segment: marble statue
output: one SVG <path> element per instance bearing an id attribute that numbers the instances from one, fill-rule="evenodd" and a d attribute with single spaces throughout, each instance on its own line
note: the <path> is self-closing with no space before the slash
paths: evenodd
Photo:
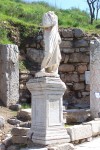
<path id="1" fill-rule="evenodd" d="M 53 11 L 50 11 L 46 13 L 43 16 L 42 25 L 43 23 L 44 33 L 44 39 L 45 49 L 45 53 L 44 58 L 41 65 L 41 69 L 40 72 L 36 73 L 36 77 L 48 76 L 52 76 L 59 77 L 58 73 L 58 69 L 61 58 L 61 55 L 59 45 L 61 43 L 61 39 L 58 31 L 58 18 Z"/>

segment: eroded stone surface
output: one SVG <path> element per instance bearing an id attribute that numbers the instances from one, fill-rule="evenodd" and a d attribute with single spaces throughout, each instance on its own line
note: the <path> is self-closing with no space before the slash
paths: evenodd
<path id="1" fill-rule="evenodd" d="M 29 136 L 33 139 L 31 140 L 35 143 L 46 145 L 58 143 L 70 142 L 70 138 L 65 129 L 63 125 L 63 122 L 62 97 L 66 88 L 65 84 L 62 82 L 60 78 L 50 77 L 44 77 L 40 78 L 35 78 L 28 81 L 27 86 L 30 91 L 32 95 L 32 124 L 31 129 L 29 133 Z"/>
<path id="2" fill-rule="evenodd" d="M 17 45 L 9 44 L 7 45 L 0 45 L 0 69 L 1 67 L 0 72 L 0 98 L 5 105 L 8 106 L 12 104 L 16 104 L 19 100 L 19 66 L 18 61 L 19 51 Z"/>
<path id="3" fill-rule="evenodd" d="M 12 143 L 15 144 L 27 144 L 28 138 L 27 136 L 12 136 Z"/>
<path id="4" fill-rule="evenodd" d="M 73 125 L 75 126 L 67 127 L 68 134 L 70 135 L 71 139 L 71 141 L 75 141 L 78 140 L 92 137 L 92 130 L 91 125 Z"/>
<path id="5" fill-rule="evenodd" d="M 31 119 L 31 109 L 29 108 L 27 109 L 21 109 L 17 114 L 17 118 L 22 120 L 25 121 L 30 121 Z"/>
<path id="6" fill-rule="evenodd" d="M 17 137 L 17 135 L 21 136 L 25 136 L 26 134 L 26 137 L 29 130 L 29 128 L 19 127 L 14 127 L 13 129 L 12 127 L 11 133 L 12 135 L 16 135 Z"/>
<path id="7" fill-rule="evenodd" d="M 70 124 L 73 123 L 81 123 L 87 120 L 90 116 L 90 110 L 80 109 L 70 109 L 63 112 L 66 112 L 66 123 Z"/>
<path id="8" fill-rule="evenodd" d="M 92 136 L 100 135 L 100 120 L 96 120 L 94 121 L 95 120 L 85 123 L 86 124 L 91 125 L 92 129 Z"/>
<path id="9" fill-rule="evenodd" d="M 91 72 L 90 75 L 90 88 L 91 86 L 90 95 L 90 107 L 92 115 L 94 118 L 98 117 L 98 113 L 100 112 L 100 39 L 95 39 L 97 40 L 92 41 L 91 45 L 90 58 L 90 68 Z"/>

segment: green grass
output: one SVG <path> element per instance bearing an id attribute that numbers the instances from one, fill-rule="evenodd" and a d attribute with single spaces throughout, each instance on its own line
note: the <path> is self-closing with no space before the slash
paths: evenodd
<path id="1" fill-rule="evenodd" d="M 35 3 L 37 2 L 29 3 L 21 2 L 21 0 L 2 0 L 4 1 L 0 1 L 0 43 L 5 44 L 11 43 L 15 43 L 15 41 L 10 38 L 12 37 L 9 36 L 14 28 L 18 28 L 20 34 L 21 44 L 25 38 L 29 36 L 33 36 L 39 29 L 41 26 L 42 17 L 45 12 L 50 11 L 50 10 L 55 12 L 58 16 L 59 20 L 59 27 L 75 27 L 83 29 L 84 31 L 92 33 L 92 32 L 99 33 L 100 33 L 100 30 L 95 28 L 96 25 L 100 24 L 100 20 L 94 22 L 93 26 L 89 24 L 90 20 L 89 14 L 86 12 L 76 8 L 66 9 L 67 10 L 58 9 L 48 5 L 47 3 L 41 2 Z"/>
<path id="2" fill-rule="evenodd" d="M 23 103 L 22 105 L 21 103 L 21 108 L 24 109 L 26 109 L 31 108 L 31 104 Z"/>

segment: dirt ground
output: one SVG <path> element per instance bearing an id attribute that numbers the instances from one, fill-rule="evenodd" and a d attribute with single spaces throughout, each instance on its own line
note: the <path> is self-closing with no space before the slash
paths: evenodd
<path id="1" fill-rule="evenodd" d="M 7 108 L 2 105 L 2 107 L 0 104 L 0 116 L 4 117 L 5 121 L 5 124 L 3 129 L 2 130 L 5 134 L 9 133 L 11 130 L 13 126 L 14 128 L 14 126 L 9 124 L 8 122 L 7 124 L 7 119 L 11 118 L 17 115 L 17 112 L 15 111 L 13 111 Z"/>

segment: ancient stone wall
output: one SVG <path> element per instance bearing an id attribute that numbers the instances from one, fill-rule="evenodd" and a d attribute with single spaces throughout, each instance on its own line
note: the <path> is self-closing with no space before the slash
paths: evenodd
<path id="1" fill-rule="evenodd" d="M 2 101 L 5 105 L 6 106 L 10 106 L 8 105 L 15 104 L 19 99 L 19 71 L 18 58 L 19 54 L 18 47 L 15 45 L 9 44 L 7 45 L 0 45 L 0 101 Z"/>
<path id="2" fill-rule="evenodd" d="M 90 54 L 89 50 L 90 46 L 90 40 L 89 38 L 82 30 L 78 29 L 73 29 L 67 28 L 69 29 L 59 29 L 59 32 L 61 36 L 62 40 L 62 42 L 60 46 L 62 57 L 62 59 L 59 68 L 59 73 L 61 78 L 65 83 L 67 87 L 67 91 L 65 93 L 64 98 L 65 102 L 68 102 L 70 106 L 70 107 L 75 104 L 85 103 L 87 104 L 89 103 L 89 99 L 90 89 L 89 84 L 86 84 L 85 77 L 85 72 L 90 70 L 89 64 L 90 60 Z M 43 57 L 44 50 L 43 39 L 43 33 L 41 32 L 37 34 L 38 35 L 34 38 L 30 38 L 28 42 L 26 42 L 26 46 L 27 58 L 28 58 L 33 62 L 32 64 L 34 67 L 35 63 L 40 64 L 41 64 Z M 33 72 L 28 73 L 28 74 L 24 72 L 20 72 L 20 95 L 22 99 L 23 95 L 22 91 L 24 92 L 26 93 L 26 97 L 24 93 L 24 99 L 23 100 L 27 99 L 27 97 L 29 97 L 26 91 L 25 90 L 27 91 L 27 89 L 25 85 L 27 80 L 31 77 L 28 76 L 33 75 L 33 77 L 36 70 Z M 37 70 L 39 70 L 39 67 L 37 67 Z"/>

